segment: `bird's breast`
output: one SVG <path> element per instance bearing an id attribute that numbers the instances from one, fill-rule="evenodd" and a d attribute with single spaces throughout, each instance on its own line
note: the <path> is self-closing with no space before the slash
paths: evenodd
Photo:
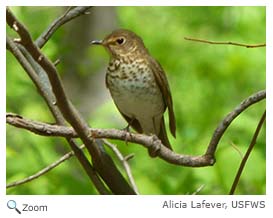
<path id="1" fill-rule="evenodd" d="M 107 69 L 106 80 L 107 86 L 115 103 L 121 112 L 131 117 L 132 116 L 136 117 L 139 113 L 151 115 L 153 116 L 164 112 L 164 104 L 161 92 L 155 80 L 152 70 L 146 65 L 144 61 L 139 60 L 134 61 L 130 63 L 117 60 L 110 62 L 110 63 Z"/>

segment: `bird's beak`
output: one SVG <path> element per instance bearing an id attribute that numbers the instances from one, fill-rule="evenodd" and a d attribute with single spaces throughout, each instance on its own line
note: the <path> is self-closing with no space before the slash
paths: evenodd
<path id="1" fill-rule="evenodd" d="M 102 45 L 103 41 L 104 40 L 92 40 L 90 44 L 95 45 Z"/>

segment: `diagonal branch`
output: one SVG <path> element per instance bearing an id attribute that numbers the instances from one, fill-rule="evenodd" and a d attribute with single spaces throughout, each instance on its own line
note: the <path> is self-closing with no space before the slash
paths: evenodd
<path id="1" fill-rule="evenodd" d="M 50 26 L 43 32 L 35 42 L 38 47 L 41 48 L 43 47 L 48 40 L 60 26 L 77 17 L 83 14 L 86 14 L 88 9 L 92 8 L 90 7 L 92 6 L 86 6 L 82 7 L 77 7 L 71 8 L 69 7 L 67 11 L 61 16 L 52 22 Z"/>
<path id="2" fill-rule="evenodd" d="M 177 165 L 192 167 L 200 167 L 213 165 L 215 161 L 214 155 L 218 144 L 221 138 L 228 127 L 235 118 L 250 106 L 266 98 L 266 91 L 259 91 L 246 99 L 224 118 L 218 126 L 215 131 L 213 135 L 210 143 L 205 154 L 200 156 L 195 156 L 180 154 L 175 153 L 167 148 L 154 136 L 149 136 L 141 134 L 129 133 L 125 131 L 113 129 L 94 129 L 92 128 L 88 130 L 90 133 L 89 135 L 95 138 L 99 138 L 116 139 L 136 143 L 141 145 L 147 148 L 156 147 L 161 147 L 157 153 L 159 157 L 168 162 Z M 54 125 L 51 125 L 35 121 L 28 120 L 14 114 L 8 113 L 6 117 L 6 122 L 12 125 L 17 127 L 26 129 L 40 135 L 70 137 L 74 138 L 79 136 L 77 134 L 72 128 Z"/>
<path id="3" fill-rule="evenodd" d="M 254 147 L 256 143 L 256 141 L 262 126 L 265 120 L 266 116 L 266 111 L 265 111 L 262 116 L 258 124 L 247 151 L 242 160 L 239 168 L 233 183 L 230 191 L 229 194 L 232 195 L 234 194 L 236 188 L 243 170 L 246 163 L 250 155 L 250 154 Z"/>
<path id="4" fill-rule="evenodd" d="M 128 158 L 124 157 L 123 156 L 116 146 L 116 145 L 113 144 L 106 140 L 104 140 L 104 144 L 108 146 L 115 154 L 116 155 L 123 166 L 124 169 L 127 175 L 129 181 L 132 187 L 137 194 L 139 194 L 139 192 L 136 184 L 133 177 L 128 161 Z M 131 158 L 131 155 L 130 156 Z"/>
<path id="5" fill-rule="evenodd" d="M 31 181 L 36 179 L 50 171 L 59 165 L 73 156 L 74 156 L 74 152 L 72 150 L 64 155 L 59 159 L 38 172 L 26 178 L 13 182 L 6 185 L 6 188 L 9 188 L 24 184 Z M 81 146 L 80 149 L 84 148 L 84 146 Z"/>

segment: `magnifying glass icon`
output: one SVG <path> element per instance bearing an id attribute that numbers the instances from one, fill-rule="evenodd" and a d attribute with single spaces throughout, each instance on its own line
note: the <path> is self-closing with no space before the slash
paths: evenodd
<path id="1" fill-rule="evenodd" d="M 15 209 L 20 215 L 21 213 L 21 211 L 17 209 L 16 204 L 17 203 L 13 200 L 9 200 L 7 203 L 7 207 L 10 209 Z"/>

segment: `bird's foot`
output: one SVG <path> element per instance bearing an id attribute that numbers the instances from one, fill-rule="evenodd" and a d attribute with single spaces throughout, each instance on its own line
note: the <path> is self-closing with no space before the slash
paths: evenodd
<path id="1" fill-rule="evenodd" d="M 132 139 L 132 136 L 130 130 L 130 124 L 128 124 L 125 128 L 121 129 L 125 132 L 124 136 L 124 140 L 126 145 L 128 145 L 128 141 L 131 137 Z"/>
<path id="2" fill-rule="evenodd" d="M 158 152 L 160 151 L 161 147 L 161 140 L 155 135 L 152 136 L 152 141 L 153 141 L 152 145 L 148 150 L 149 154 L 151 157 L 155 157 L 158 156 Z"/>

